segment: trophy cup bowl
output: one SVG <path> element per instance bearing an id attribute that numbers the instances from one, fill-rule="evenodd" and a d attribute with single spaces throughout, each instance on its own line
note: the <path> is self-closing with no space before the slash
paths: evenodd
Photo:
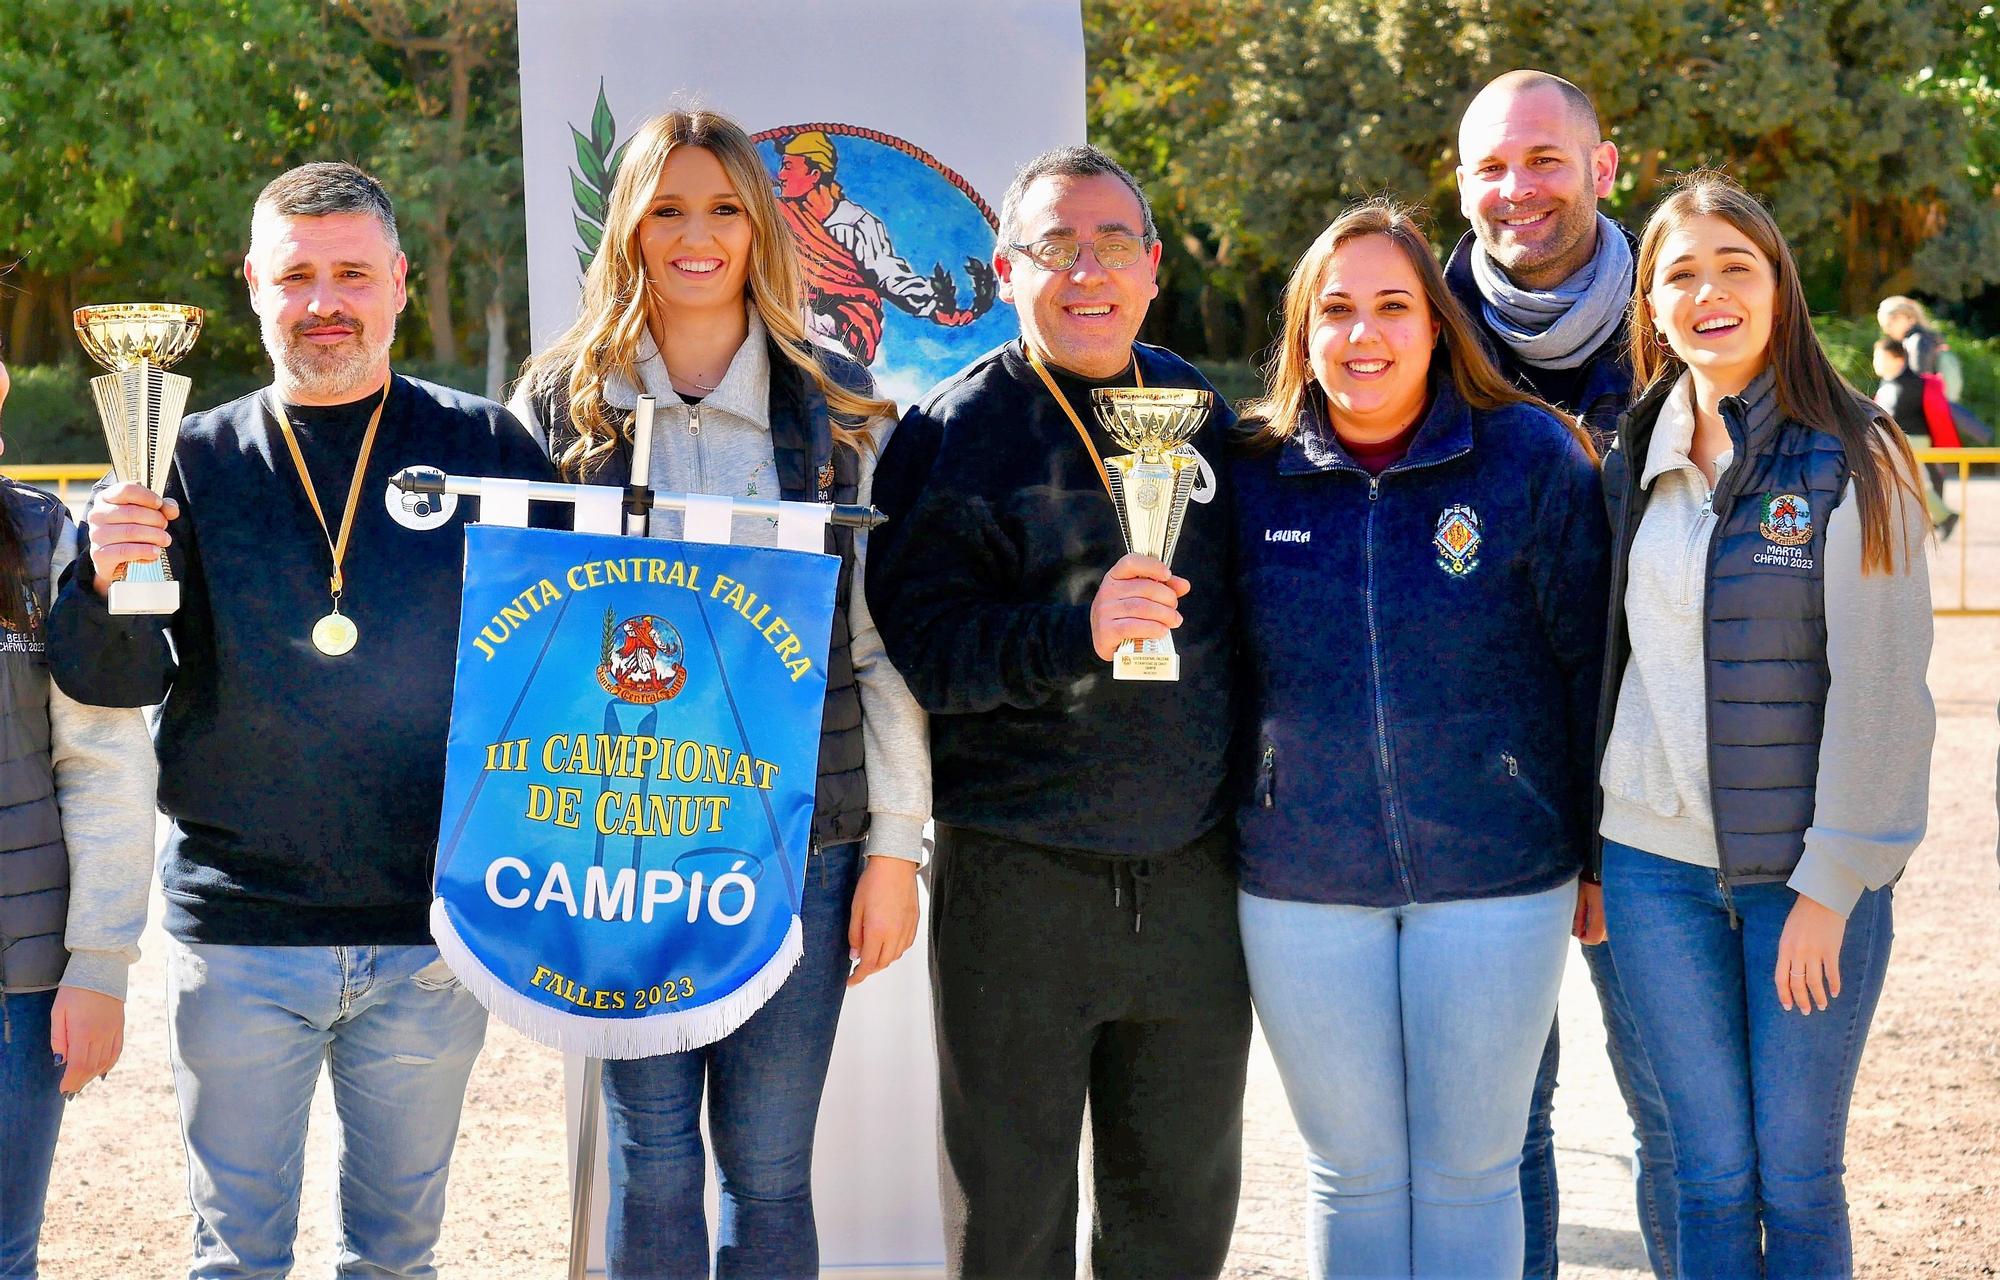
<path id="1" fill-rule="evenodd" d="M 116 478 L 163 494 L 192 380 L 165 370 L 189 352 L 201 331 L 204 314 L 199 307 L 164 303 L 123 303 L 77 307 L 72 318 L 82 347 L 109 373 L 90 380 Z M 109 611 L 114 614 L 170 614 L 179 608 L 179 583 L 173 579 L 164 549 L 155 561 L 123 565 L 109 592 Z"/>
<path id="2" fill-rule="evenodd" d="M 1094 389 L 1091 402 L 1100 424 L 1117 443 L 1133 452 L 1102 460 L 1127 548 L 1170 564 L 1203 463 L 1189 442 L 1207 421 L 1214 398 L 1208 390 L 1132 387 Z M 1170 636 L 1122 642 L 1112 660 L 1115 680 L 1178 680 L 1179 658 Z"/>

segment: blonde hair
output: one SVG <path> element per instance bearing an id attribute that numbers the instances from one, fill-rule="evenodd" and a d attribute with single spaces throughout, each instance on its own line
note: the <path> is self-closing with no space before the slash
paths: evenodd
<path id="1" fill-rule="evenodd" d="M 1384 236 L 1400 250 L 1418 276 L 1428 308 L 1439 327 L 1438 341 L 1458 395 L 1472 408 L 1488 412 L 1511 404 L 1526 404 L 1542 409 L 1561 421 L 1593 460 L 1598 456 L 1589 436 L 1572 416 L 1522 391 L 1499 372 L 1486 352 L 1470 321 L 1452 294 L 1426 240 L 1406 207 L 1385 198 L 1372 198 L 1346 208 L 1316 239 L 1297 263 L 1285 290 L 1281 328 L 1275 353 L 1264 369 L 1268 394 L 1244 407 L 1243 417 L 1263 419 L 1263 425 L 1250 444 L 1269 448 L 1294 436 L 1314 396 L 1324 398 L 1310 367 L 1309 343 L 1317 297 L 1333 257 L 1347 243 L 1368 236 Z"/>
<path id="2" fill-rule="evenodd" d="M 699 147 L 714 156 L 728 176 L 753 230 L 746 291 L 778 354 L 823 395 L 834 418 L 835 441 L 857 450 L 868 447 L 860 425 L 877 416 L 894 416 L 894 403 L 850 391 L 831 378 L 817 359 L 804 322 L 802 274 L 794 242 L 777 206 L 765 165 L 748 135 L 730 118 L 707 110 L 665 112 L 646 121 L 630 139 L 610 193 L 601 245 L 585 275 L 578 318 L 562 336 L 523 365 L 522 379 L 533 395 L 564 395 L 576 435 L 554 460 L 563 475 L 581 478 L 617 448 L 622 432 L 603 399 L 607 380 L 614 372 L 639 385 L 638 353 L 648 329 L 647 282 L 638 240 L 640 228 L 670 154 L 679 146 Z"/>
<path id="3" fill-rule="evenodd" d="M 1889 320 L 1898 315 L 1906 315 L 1916 324 L 1929 325 L 1929 316 L 1922 304 L 1907 296 L 1895 295 L 1883 299 L 1878 305 L 1876 315 L 1879 327 L 1886 331 Z"/>
<path id="4" fill-rule="evenodd" d="M 1653 212 L 1642 235 L 1635 271 L 1635 296 L 1629 333 L 1631 364 L 1641 394 L 1680 377 L 1686 366 L 1676 351 L 1663 343 L 1647 299 L 1666 238 L 1695 218 L 1718 217 L 1748 239 L 1768 261 L 1774 274 L 1774 307 L 1768 354 L 1779 412 L 1793 421 L 1836 437 L 1843 447 L 1862 525 L 1862 572 L 1895 572 L 1894 546 L 1902 537 L 1889 498 L 1899 488 L 1912 500 L 1921 501 L 1914 486 L 1915 462 L 1904 434 L 1887 421 L 1879 409 L 1844 380 L 1827 357 L 1814 331 L 1795 260 L 1774 218 L 1762 203 L 1723 173 L 1705 170 L 1688 174 Z"/>

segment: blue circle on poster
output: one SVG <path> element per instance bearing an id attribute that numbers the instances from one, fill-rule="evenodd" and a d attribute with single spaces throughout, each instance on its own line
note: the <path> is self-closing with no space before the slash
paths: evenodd
<path id="1" fill-rule="evenodd" d="M 773 177 L 778 204 L 800 250 L 809 325 L 818 339 L 869 366 L 879 393 L 908 406 L 979 355 L 1018 335 L 1014 309 L 999 300 L 992 265 L 996 220 L 990 207 L 964 179 L 920 148 L 884 132 L 823 121 L 758 132 L 754 137 Z"/>

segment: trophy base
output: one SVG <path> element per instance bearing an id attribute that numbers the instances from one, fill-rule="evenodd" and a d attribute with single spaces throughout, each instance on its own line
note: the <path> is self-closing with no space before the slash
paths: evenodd
<path id="1" fill-rule="evenodd" d="M 1119 647 L 1112 660 L 1114 679 L 1140 681 L 1177 681 L 1179 677 L 1179 657 L 1169 644 L 1156 641 L 1128 642 Z"/>
<path id="2" fill-rule="evenodd" d="M 174 580 L 160 581 L 143 581 L 121 580 L 111 583 L 108 599 L 108 611 L 113 615 L 162 615 L 176 613 L 180 603 L 180 583 Z"/>

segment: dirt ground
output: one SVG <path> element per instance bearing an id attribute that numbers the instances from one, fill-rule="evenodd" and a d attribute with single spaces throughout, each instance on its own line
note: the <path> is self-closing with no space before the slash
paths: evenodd
<path id="1" fill-rule="evenodd" d="M 1871 1277 L 2000 1275 L 2000 894 L 1996 894 L 1995 756 L 2000 744 L 2000 619 L 1939 619 L 1931 680 L 1939 715 L 1929 835 L 1897 893 L 1895 954 L 1857 1089 L 1850 1130 L 1849 1183 L 1860 1275 Z M 68 1110 L 42 1242 L 47 1280 L 150 1280 L 184 1274 L 190 1222 L 165 1044 L 159 936 L 155 929 L 134 979 L 124 1061 Z M 562 1275 L 567 1226 L 560 1059 L 495 1023 L 472 1081 L 438 1262 L 446 1275 L 469 1280 L 535 1280 Z M 1612 1088 L 1588 983 L 1580 962 L 1571 965 L 1563 1003 L 1565 1063 L 1557 1121 L 1563 1189 L 1565 1278 L 1619 1280 L 1645 1274 L 1629 1194 L 1629 1134 Z M 1229 1277 L 1298 1277 L 1304 1274 L 1301 1153 L 1274 1070 L 1260 1043 L 1251 1073 L 1243 1197 Z M 302 1276 L 328 1275 L 333 1252 L 331 1115 L 322 1089 L 309 1148 L 298 1254 Z M 1983 481 L 1976 502 L 1974 601 L 2000 606 L 2000 481 Z M 1957 544 L 1933 550 L 1938 597 L 1956 596 Z"/>

